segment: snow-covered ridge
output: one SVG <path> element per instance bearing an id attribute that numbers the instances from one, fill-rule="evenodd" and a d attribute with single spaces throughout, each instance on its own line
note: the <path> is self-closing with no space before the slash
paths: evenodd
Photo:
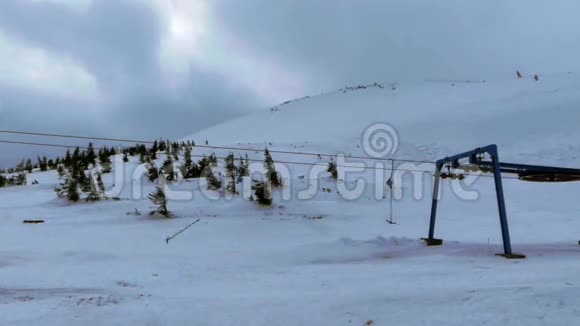
<path id="1" fill-rule="evenodd" d="M 385 87 L 384 85 L 376 82 L 375 83 L 364 85 L 350 86 L 346 86 L 335 91 L 330 92 L 326 92 L 316 95 L 309 95 L 298 98 L 285 101 L 269 109 L 272 113 L 278 111 L 285 106 L 292 103 L 296 103 L 313 97 L 323 96 L 338 93 L 346 93 L 352 91 L 361 90 L 371 88 L 377 88 L 384 89 Z M 396 83 L 391 83 L 391 87 L 394 91 L 395 87 Z"/>
<path id="2" fill-rule="evenodd" d="M 578 154 L 575 149 L 580 133 L 577 126 L 580 118 L 580 78 L 579 74 L 566 73 L 542 76 L 537 82 L 530 76 L 522 78 L 510 77 L 503 80 L 445 81 L 427 81 L 416 84 L 377 83 L 365 86 L 344 88 L 333 92 L 286 102 L 272 109 L 244 116 L 201 131 L 186 138 L 200 141 L 207 139 L 213 145 L 262 144 L 284 145 L 301 143 L 308 144 L 320 150 L 342 151 L 351 152 L 360 145 L 362 132 L 370 125 L 379 122 L 389 123 L 398 131 L 401 143 L 399 156 L 436 157 L 457 151 L 494 143 L 499 145 L 503 157 L 518 160 L 533 158 L 543 162 L 570 163 Z"/>

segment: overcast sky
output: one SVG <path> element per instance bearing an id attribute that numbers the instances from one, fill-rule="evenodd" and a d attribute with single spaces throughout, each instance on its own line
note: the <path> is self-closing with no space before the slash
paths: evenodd
<path id="1" fill-rule="evenodd" d="M 544 73 L 580 70 L 580 26 L 578 1 L 500 0 L 475 1 L 455 0 L 314 0 L 308 1 L 278 0 L 1 0 L 0 5 L 0 129 L 5 129 L 145 139 L 181 137 L 213 124 L 293 98 L 363 82 L 386 81 L 419 81 L 427 79 L 480 79 L 511 75 L 517 70 Z M 0 144 L 0 166 L 44 149 Z M 58 139 L 25 138 L 30 141 L 63 143 Z M 0 134 L 0 140 L 16 138 Z"/>

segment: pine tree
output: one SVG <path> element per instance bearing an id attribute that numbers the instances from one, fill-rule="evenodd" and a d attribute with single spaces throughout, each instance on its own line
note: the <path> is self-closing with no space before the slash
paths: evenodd
<path id="1" fill-rule="evenodd" d="M 244 158 L 240 156 L 238 160 L 239 164 L 237 168 L 237 172 L 240 177 L 246 177 L 250 175 L 249 162 L 248 156 L 247 153 L 244 161 Z"/>
<path id="2" fill-rule="evenodd" d="M 219 190 L 222 186 L 222 182 L 214 173 L 211 168 L 208 167 L 207 170 L 206 175 L 207 185 L 207 189 L 210 190 L 214 191 Z"/>
<path id="3" fill-rule="evenodd" d="M 58 197 L 62 198 L 66 198 L 69 202 L 77 202 L 80 198 L 80 193 L 79 189 L 78 182 L 74 177 L 74 176 L 69 173 L 65 171 L 64 181 L 59 186 L 55 188 L 55 193 L 56 191 Z"/>
<path id="4" fill-rule="evenodd" d="M 150 215 L 159 214 L 167 218 L 171 218 L 172 214 L 167 207 L 167 199 L 162 185 L 156 187 L 156 190 L 148 195 L 149 200 L 158 207 L 156 209 L 150 212 Z"/>
<path id="5" fill-rule="evenodd" d="M 198 162 L 198 166 L 200 170 L 202 173 L 206 173 L 202 171 L 206 171 L 210 165 L 209 159 L 204 155 Z"/>
<path id="6" fill-rule="evenodd" d="M 270 183 L 261 181 L 253 180 L 254 184 L 252 185 L 252 189 L 254 192 L 253 196 L 249 199 L 253 200 L 253 199 L 257 200 L 260 205 L 267 206 L 271 206 L 273 201 L 272 198 L 272 194 L 271 190 Z"/>
<path id="7" fill-rule="evenodd" d="M 275 168 L 274 162 L 270 154 L 268 149 L 266 148 L 264 153 L 265 157 L 264 162 L 264 166 L 266 170 L 266 176 L 267 180 L 271 183 L 272 187 L 281 187 L 282 185 L 282 180 Z"/>
<path id="8" fill-rule="evenodd" d="M 16 167 L 15 171 L 20 172 L 25 170 L 26 168 L 26 162 L 23 158 L 22 160 Z"/>
<path id="9" fill-rule="evenodd" d="M 181 164 L 180 170 L 182 174 L 183 178 L 187 179 L 194 178 L 198 178 L 200 175 L 200 171 L 198 165 L 193 163 L 191 156 L 192 149 L 191 146 L 186 146 L 184 150 L 184 162 L 182 166 Z"/>
<path id="10" fill-rule="evenodd" d="M 42 158 L 41 158 L 38 156 L 37 155 L 38 164 L 40 171 L 44 171 L 43 172 L 48 170 L 48 164 L 46 156 L 45 156 Z"/>
<path id="11" fill-rule="evenodd" d="M 129 154 L 125 153 L 123 155 L 123 162 L 125 163 L 129 162 L 128 155 Z"/>
<path id="12" fill-rule="evenodd" d="M 168 158 L 169 157 L 172 155 L 171 144 L 168 142 L 167 141 L 165 148 L 165 154 Z"/>
<path id="13" fill-rule="evenodd" d="M 154 182 L 159 178 L 159 173 L 157 168 L 154 162 L 151 162 L 148 166 L 148 177 L 149 181 L 153 183 Z"/>
<path id="14" fill-rule="evenodd" d="M 192 158 L 192 147 L 190 146 L 186 146 L 184 150 L 184 164 L 182 165 L 190 167 L 193 165 Z"/>
<path id="15" fill-rule="evenodd" d="M 159 151 L 158 142 L 159 141 L 155 140 L 150 150 L 150 152 L 152 156 L 156 156 L 157 151 Z"/>
<path id="16" fill-rule="evenodd" d="M 329 172 L 334 179 L 337 179 L 338 177 L 338 173 L 336 163 L 335 163 L 331 161 L 328 165 L 327 172 Z"/>
<path id="17" fill-rule="evenodd" d="M 110 157 L 110 152 L 105 148 L 99 152 L 99 162 L 101 166 L 101 172 L 105 174 L 110 173 L 112 170 L 111 164 L 112 164 Z"/>
<path id="18" fill-rule="evenodd" d="M 97 176 L 96 180 L 97 184 L 97 187 L 100 193 L 103 198 L 105 197 L 106 190 L 105 189 L 104 182 L 103 182 L 101 173 L 98 173 L 97 171 Z"/>
<path id="19" fill-rule="evenodd" d="M 80 195 L 78 183 L 76 179 L 72 178 L 71 178 L 68 183 L 67 195 L 67 199 L 72 202 L 76 202 L 80 200 Z"/>
<path id="20" fill-rule="evenodd" d="M 80 188 L 83 193 L 90 193 L 93 186 L 92 173 L 88 172 L 88 174 L 85 174 L 84 172 L 82 173 L 83 177 L 78 179 Z"/>
<path id="21" fill-rule="evenodd" d="M 24 172 L 20 172 L 16 177 L 16 184 L 21 186 L 25 186 L 27 183 L 27 176 Z"/>
<path id="22" fill-rule="evenodd" d="M 30 174 L 33 170 L 33 165 L 31 159 L 29 159 L 26 161 L 25 170 L 29 172 Z"/>
<path id="23" fill-rule="evenodd" d="M 64 160 L 65 167 L 70 167 L 72 162 L 72 157 L 69 150 L 67 149 Z"/>
<path id="24" fill-rule="evenodd" d="M 88 183 L 88 187 L 87 192 L 86 190 L 87 196 L 86 200 L 87 202 L 91 202 L 98 201 L 102 199 L 102 195 L 98 185 L 97 181 L 94 176 L 91 173 L 88 178 L 89 182 Z"/>
<path id="25" fill-rule="evenodd" d="M 65 176 L 66 172 L 64 166 L 61 164 L 60 163 L 57 167 L 57 171 L 59 175 L 59 178 L 63 178 Z"/>
<path id="26" fill-rule="evenodd" d="M 83 156 L 81 152 L 79 147 L 76 147 L 74 151 L 73 150 L 72 159 L 72 164 L 76 164 L 80 163 L 83 159 Z"/>
<path id="27" fill-rule="evenodd" d="M 172 153 L 174 160 L 175 161 L 179 161 L 180 146 L 178 142 L 174 142 L 172 145 Z"/>
<path id="28" fill-rule="evenodd" d="M 174 164 L 172 160 L 171 156 L 168 156 L 166 160 L 164 162 L 162 167 L 162 171 L 164 176 L 167 181 L 175 181 L 175 173 Z"/>
<path id="29" fill-rule="evenodd" d="M 4 175 L 0 174 L 0 188 L 5 187 L 7 183 L 7 179 Z"/>
<path id="30" fill-rule="evenodd" d="M 89 142 L 87 152 L 86 150 L 85 159 L 86 165 L 93 165 L 93 167 L 96 163 L 96 156 L 93 145 L 91 142 Z"/>
<path id="31" fill-rule="evenodd" d="M 226 157 L 225 161 L 226 165 L 226 174 L 227 180 L 226 191 L 231 192 L 229 193 L 237 194 L 236 188 L 237 176 L 237 169 L 235 165 L 235 158 L 233 153 L 231 153 Z"/>

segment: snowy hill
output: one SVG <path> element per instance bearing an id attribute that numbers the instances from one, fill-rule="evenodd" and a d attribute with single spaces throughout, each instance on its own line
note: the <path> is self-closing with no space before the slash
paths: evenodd
<path id="1" fill-rule="evenodd" d="M 504 183 L 514 251 L 527 254 L 527 260 L 511 261 L 494 256 L 502 249 L 492 180 L 485 177 L 468 179 L 461 197 L 457 192 L 458 181 L 444 183 L 436 236 L 446 239 L 443 247 L 426 247 L 419 238 L 426 236 L 432 193 L 431 164 L 416 162 L 417 167 L 429 172 L 406 176 L 395 183 L 393 194 L 384 186 L 389 172 L 371 169 L 337 181 L 325 171 L 330 158 L 277 152 L 298 151 L 366 155 L 361 136 L 367 127 L 385 121 L 398 131 L 399 147 L 391 156 L 429 161 L 451 153 L 497 142 L 503 159 L 531 163 L 552 163 L 579 167 L 580 75 L 564 74 L 498 81 L 432 81 L 414 85 L 387 85 L 345 90 L 302 99 L 215 126 L 187 137 L 202 146 L 194 147 L 194 160 L 214 152 L 220 159 L 214 170 L 223 172 L 223 157 L 233 151 L 237 157 L 247 154 L 253 162 L 252 172 L 261 171 L 264 146 L 271 148 L 275 162 L 296 162 L 301 164 L 282 164 L 287 170 L 284 188 L 275 190 L 273 208 L 260 207 L 247 199 L 248 192 L 226 198 L 224 191 L 207 191 L 205 179 L 192 179 L 172 184 L 169 208 L 176 216 L 166 220 L 146 215 L 153 205 L 145 198 L 155 187 L 144 175 L 145 170 L 136 156 L 123 163 L 119 154 L 112 174 L 103 175 L 109 195 L 117 200 L 71 204 L 57 198 L 53 189 L 60 181 L 55 171 L 29 173 L 27 187 L 0 188 L 0 325 L 136 324 L 155 325 L 480 325 L 573 325 L 580 317 L 579 309 L 580 221 L 576 205 L 580 184 L 534 184 L 506 178 Z M 357 179 L 367 182 L 363 192 L 356 199 L 345 199 L 341 185 L 354 190 Z M 207 138 L 210 146 L 252 147 L 255 151 L 240 151 L 202 147 Z M 167 244 L 165 239 L 197 219 L 201 221 Z M 23 219 L 44 219 L 45 224 L 23 225 Z M 385 223 L 392 207 L 396 224 Z M 398 162 L 397 168 L 409 168 L 414 162 Z M 155 164 L 161 165 L 166 155 L 160 152 Z M 359 160 L 374 167 L 379 161 Z"/>
<path id="2" fill-rule="evenodd" d="M 336 92 L 302 99 L 262 112 L 232 120 L 188 137 L 199 141 L 207 139 L 214 145 L 233 144 L 231 134 L 235 134 L 236 144 L 262 144 L 270 142 L 284 145 L 302 143 L 311 143 L 335 151 L 350 152 L 359 144 L 362 133 L 371 123 L 386 122 L 397 129 L 401 143 L 400 157 L 411 156 L 415 158 L 436 158 L 445 154 L 494 143 L 498 144 L 504 157 L 521 161 L 532 158 L 555 163 L 567 164 L 580 157 L 580 130 L 577 125 L 580 120 L 580 75 L 571 73 L 540 76 L 540 81 L 534 81 L 532 77 L 485 81 L 431 81 L 418 84 L 406 84 L 394 85 L 387 83 L 362 89 L 340 90 Z"/>

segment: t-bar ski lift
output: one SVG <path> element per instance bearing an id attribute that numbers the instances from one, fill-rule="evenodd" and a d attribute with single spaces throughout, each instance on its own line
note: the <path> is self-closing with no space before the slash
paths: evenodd
<path id="1" fill-rule="evenodd" d="M 438 201 L 440 180 L 447 178 L 456 178 L 456 175 L 449 173 L 442 173 L 444 168 L 455 169 L 461 169 L 467 172 L 480 171 L 493 173 L 497 199 L 503 244 L 504 253 L 499 255 L 509 259 L 521 259 L 526 257 L 524 255 L 513 253 L 511 246 L 501 173 L 516 174 L 520 180 L 536 182 L 563 182 L 580 181 L 580 169 L 533 165 L 522 164 L 504 163 L 500 162 L 499 158 L 497 145 L 490 145 L 441 159 L 436 162 L 436 166 L 429 232 L 428 238 L 422 238 L 428 246 L 435 246 L 442 245 L 443 239 L 436 239 L 434 235 Z M 468 164 L 460 163 L 460 160 L 468 159 Z M 457 178 L 462 179 L 462 175 Z"/>

